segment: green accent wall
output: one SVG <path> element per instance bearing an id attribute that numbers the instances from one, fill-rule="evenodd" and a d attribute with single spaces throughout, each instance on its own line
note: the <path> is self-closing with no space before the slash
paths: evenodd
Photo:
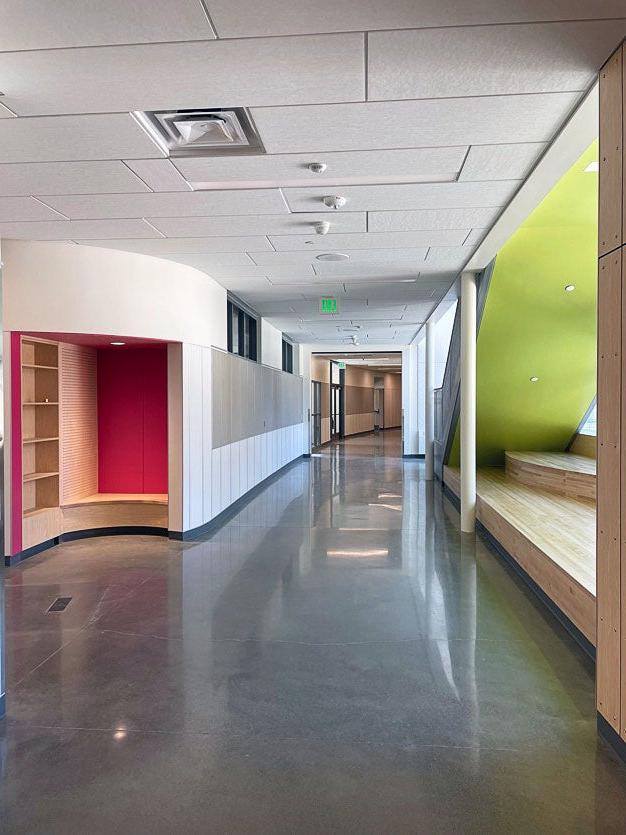
<path id="1" fill-rule="evenodd" d="M 589 163 L 598 159 L 598 146 L 596 141 L 547 195 L 497 255 L 477 342 L 477 465 L 502 465 L 505 450 L 550 451 L 565 450 L 596 392 L 597 174 L 583 171 Z M 459 466 L 458 426 L 449 461 L 454 466 Z M 563 291 L 566 284 L 575 284 L 574 292 Z M 531 376 L 538 376 L 538 382 L 530 382 Z"/>

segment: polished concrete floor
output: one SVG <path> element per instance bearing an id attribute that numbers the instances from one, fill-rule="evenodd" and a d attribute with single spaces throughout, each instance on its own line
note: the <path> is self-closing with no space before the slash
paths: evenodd
<path id="1" fill-rule="evenodd" d="M 349 439 L 289 468 L 216 533 L 202 541 L 182 544 L 155 538 L 106 538 L 66 544 L 5 572 L 9 717 L 0 724 L 0 832 L 5 833 L 524 833 L 626 832 L 626 770 L 595 733 L 593 666 L 548 613 L 481 541 L 459 534 L 457 514 L 434 484 L 423 481 L 423 462 L 401 459 L 398 432 Z M 46 613 L 60 595 L 73 598 L 63 613 Z"/>

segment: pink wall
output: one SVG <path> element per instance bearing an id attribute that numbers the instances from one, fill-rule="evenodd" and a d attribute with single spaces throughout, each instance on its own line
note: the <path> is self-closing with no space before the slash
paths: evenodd
<path id="1" fill-rule="evenodd" d="M 167 433 L 167 345 L 98 349 L 98 420 L 99 492 L 152 493 L 167 493 L 168 452 Z"/>

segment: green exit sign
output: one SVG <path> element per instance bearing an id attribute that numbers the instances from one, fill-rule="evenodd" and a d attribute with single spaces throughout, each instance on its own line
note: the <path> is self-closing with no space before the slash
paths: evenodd
<path id="1" fill-rule="evenodd" d="M 337 313 L 337 298 L 321 298 L 319 304 L 319 312 L 323 314 L 332 314 Z"/>
<path id="2" fill-rule="evenodd" d="M 345 361 L 339 361 L 338 364 L 340 370 L 345 370 L 346 366 L 346 365 Z"/>

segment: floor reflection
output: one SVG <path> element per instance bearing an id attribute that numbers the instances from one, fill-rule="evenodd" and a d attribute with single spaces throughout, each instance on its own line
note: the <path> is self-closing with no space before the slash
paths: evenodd
<path id="1" fill-rule="evenodd" d="M 535 599 L 482 543 L 459 535 L 457 515 L 434 483 L 424 481 L 421 461 L 401 459 L 399 432 L 390 431 L 341 441 L 296 464 L 251 499 L 224 527 L 199 541 L 179 543 L 159 539 L 123 537 L 71 542 L 5 572 L 9 718 L 0 725 L 0 829 L 4 832 L 110 831 L 123 818 L 127 831 L 184 832 L 473 831 L 514 831 L 618 831 L 626 811 L 626 781 L 622 767 L 596 737 L 593 672 L 588 661 Z M 73 598 L 65 612 L 52 616 L 46 610 L 58 595 Z"/>

